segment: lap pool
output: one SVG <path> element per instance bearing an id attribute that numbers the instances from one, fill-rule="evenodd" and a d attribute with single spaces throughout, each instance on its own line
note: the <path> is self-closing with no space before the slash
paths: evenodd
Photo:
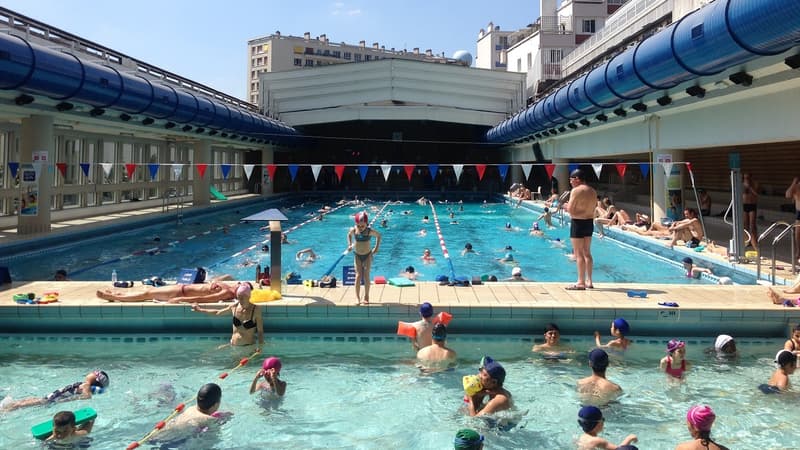
<path id="1" fill-rule="evenodd" d="M 342 277 L 342 266 L 354 264 L 351 253 L 338 262 L 346 246 L 346 235 L 356 212 L 366 210 L 375 229 L 383 234 L 383 243 L 373 263 L 372 276 L 396 277 L 408 266 L 414 266 L 420 281 L 433 281 L 440 275 L 468 277 L 494 275 L 500 280 L 510 277 L 513 265 L 518 265 L 527 279 L 545 282 L 573 282 L 576 277 L 575 265 L 569 258 L 569 226 L 554 219 L 554 228 L 547 228 L 542 221 L 543 237 L 532 237 L 528 231 L 539 212 L 500 203 L 434 204 L 434 208 L 411 202 L 376 202 L 356 206 L 345 205 L 324 216 L 322 221 L 312 220 L 323 206 L 336 204 L 319 202 L 296 204 L 258 203 L 185 218 L 183 225 L 172 222 L 117 231 L 112 234 L 49 245 L 45 248 L 0 258 L 0 265 L 10 267 L 14 281 L 47 280 L 58 269 L 65 268 L 75 281 L 109 280 L 114 269 L 120 280 L 141 280 L 155 275 L 173 281 L 182 268 L 201 266 L 209 268 L 212 276 L 227 273 L 241 280 L 254 278 L 256 265 L 269 266 L 269 255 L 261 250 L 266 234 L 258 230 L 262 223 L 239 223 L 241 218 L 270 207 L 279 207 L 289 220 L 283 224 L 290 241 L 282 250 L 283 272 L 295 271 L 305 279 L 318 279 L 331 270 L 337 278 Z M 680 264 L 611 239 L 594 239 L 592 246 L 594 258 L 594 281 L 687 284 L 708 283 L 714 280 L 689 280 L 684 275 Z M 319 257 L 311 265 L 295 260 L 297 251 L 310 247 Z M 474 253 L 460 254 L 466 243 L 473 245 Z M 514 263 L 499 262 L 508 253 L 513 255 Z M 434 259 L 425 261 L 422 255 L 427 247 Z M 434 211 L 439 218 L 441 241 L 434 221 Z M 450 255 L 450 261 L 443 255 L 442 242 Z"/>
<path id="2" fill-rule="evenodd" d="M 460 354 L 456 370 L 425 377 L 413 365 L 413 354 L 407 341 L 391 335 L 280 334 L 268 337 L 263 355 L 240 370 L 231 370 L 248 350 L 217 349 L 227 338 L 222 336 L 116 335 L 0 335 L 0 397 L 43 396 L 99 367 L 109 373 L 111 385 L 107 392 L 89 400 L 34 407 L 3 413 L 0 422 L 0 448 L 33 449 L 42 445 L 30 437 L 30 426 L 49 419 L 56 411 L 90 406 L 98 412 L 91 449 L 121 449 L 146 435 L 157 422 L 167 417 L 177 403 L 192 397 L 203 383 L 218 382 L 223 390 L 221 410 L 235 413 L 220 429 L 183 443 L 177 448 L 198 449 L 312 448 L 373 449 L 395 448 L 450 449 L 455 430 L 472 426 L 486 436 L 487 449 L 535 448 L 571 449 L 580 431 L 575 419 L 581 403 L 574 388 L 577 380 L 589 374 L 585 356 L 592 344 L 587 337 L 561 338 L 577 351 L 572 359 L 552 362 L 531 355 L 532 338 L 525 336 L 451 335 L 447 344 Z M 613 356 L 607 376 L 622 386 L 625 395 L 604 409 L 606 425 L 602 436 L 616 443 L 631 432 L 639 436 L 639 449 L 671 449 L 689 439 L 684 416 L 691 404 L 711 404 L 717 415 L 712 437 L 731 448 L 796 448 L 796 424 L 790 413 L 797 398 L 790 395 L 765 395 L 756 389 L 774 370 L 771 360 L 782 339 L 738 339 L 739 359 L 724 362 L 702 352 L 713 343 L 706 338 L 687 338 L 687 359 L 694 364 L 685 383 L 669 383 L 657 369 L 667 338 L 635 339 L 625 356 Z M 518 424 L 507 432 L 494 429 L 485 420 L 466 417 L 460 409 L 462 404 L 461 376 L 475 373 L 481 356 L 490 355 L 506 366 L 506 387 L 513 395 L 516 411 L 509 416 Z M 281 376 L 288 384 L 286 397 L 279 403 L 265 403 L 247 391 L 263 356 L 278 355 L 284 360 Z M 226 371 L 231 374 L 222 381 L 217 377 Z"/>

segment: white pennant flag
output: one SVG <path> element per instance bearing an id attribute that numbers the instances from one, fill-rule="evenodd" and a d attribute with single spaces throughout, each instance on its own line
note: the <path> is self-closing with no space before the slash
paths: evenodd
<path id="1" fill-rule="evenodd" d="M 594 163 L 593 162 L 592 167 L 598 179 L 600 178 L 600 175 L 602 170 L 603 164 L 601 163 Z"/>
<path id="2" fill-rule="evenodd" d="M 380 166 L 381 170 L 383 173 L 385 180 L 385 182 L 388 182 L 388 178 L 390 174 L 391 168 L 393 166 L 386 164 Z"/>
<path id="3" fill-rule="evenodd" d="M 245 173 L 246 179 L 250 180 L 249 179 L 252 174 L 254 168 L 254 164 L 244 164 L 243 167 Z"/>
<path id="4" fill-rule="evenodd" d="M 665 175 L 668 177 L 671 173 L 671 171 L 673 164 L 672 162 L 663 162 L 662 165 L 663 169 L 664 167 Z"/>
<path id="5" fill-rule="evenodd" d="M 311 168 L 312 172 L 315 182 L 318 180 L 318 177 L 320 173 L 322 165 L 311 165 Z"/>
<path id="6" fill-rule="evenodd" d="M 463 164 L 457 164 L 453 165 L 453 167 L 458 182 L 460 179 L 461 174 L 463 170 Z"/>
<path id="7" fill-rule="evenodd" d="M 182 174 L 184 164 L 172 164 L 172 170 L 175 180 L 179 180 Z"/>
<path id="8" fill-rule="evenodd" d="M 521 165 L 524 175 L 525 180 L 527 180 L 528 179 L 532 168 L 532 164 L 521 164 Z"/>
<path id="9" fill-rule="evenodd" d="M 103 169 L 105 176 L 108 177 L 110 176 L 111 168 L 112 170 L 113 163 L 100 163 L 100 164 Z"/>

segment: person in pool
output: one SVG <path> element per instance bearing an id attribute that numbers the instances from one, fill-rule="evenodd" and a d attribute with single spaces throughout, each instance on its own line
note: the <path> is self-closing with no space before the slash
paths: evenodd
<path id="1" fill-rule="evenodd" d="M 406 278 L 410 280 L 416 280 L 418 275 L 413 266 L 407 266 L 404 270 L 400 275 L 401 276 Z"/>
<path id="2" fill-rule="evenodd" d="M 220 386 L 214 383 L 209 383 L 202 386 L 197 393 L 195 406 L 187 407 L 176 419 L 166 422 L 165 426 L 149 440 L 157 440 L 161 442 L 181 438 L 185 438 L 205 429 L 207 426 L 217 423 L 227 415 L 218 411 L 221 403 L 222 392 Z"/>
<path id="3" fill-rule="evenodd" d="M 282 365 L 281 360 L 276 357 L 272 356 L 265 359 L 260 370 L 257 373 L 251 384 L 250 391 L 250 395 L 258 391 L 270 393 L 274 395 L 281 396 L 285 394 L 287 383 L 279 378 Z M 264 382 L 259 383 L 259 379 L 264 376 Z"/>
<path id="4" fill-rule="evenodd" d="M 598 436 L 603 430 L 605 420 L 601 410 L 595 406 L 584 406 L 579 410 L 578 417 L 578 423 L 583 431 L 583 433 L 578 439 L 578 450 L 610 449 L 612 450 L 638 441 L 637 436 L 633 434 L 628 435 L 618 446 L 605 439 Z"/>
<path id="5" fill-rule="evenodd" d="M 543 336 L 544 336 L 544 344 L 537 344 L 532 347 L 532 352 L 536 352 L 545 354 L 545 356 L 560 358 L 565 353 L 571 353 L 575 351 L 570 347 L 563 345 L 560 341 L 560 328 L 554 323 L 548 323 L 545 328 Z"/>
<path id="6" fill-rule="evenodd" d="M 607 353 L 601 349 L 594 349 L 588 354 L 589 364 L 593 375 L 579 380 L 577 384 L 577 389 L 582 401 L 587 404 L 595 404 L 604 405 L 609 403 L 614 400 L 622 394 L 622 390 L 620 386 L 610 381 L 606 377 L 606 371 L 609 364 L 609 358 Z"/>
<path id="7" fill-rule="evenodd" d="M 232 315 L 232 335 L 230 341 L 230 346 L 237 346 L 252 345 L 256 343 L 256 336 L 258 339 L 258 346 L 257 351 L 264 345 L 264 339 L 263 320 L 261 310 L 259 306 L 250 302 L 250 299 L 253 287 L 249 282 L 245 282 L 238 285 L 235 292 L 236 298 L 236 302 L 221 309 L 207 308 L 201 308 L 196 303 L 192 305 L 192 311 L 218 316 L 226 313 L 230 311 Z"/>
<path id="8" fill-rule="evenodd" d="M 597 347 L 605 347 L 620 350 L 625 350 L 630 344 L 630 340 L 625 337 L 630 332 L 630 326 L 624 318 L 617 318 L 611 323 L 610 332 L 614 339 L 603 345 L 600 340 L 601 335 L 599 331 L 594 332 Z"/>
<path id="9" fill-rule="evenodd" d="M 473 245 L 469 242 L 467 242 L 464 247 L 461 253 L 463 257 L 464 256 L 470 253 L 477 254 L 479 254 L 473 249 Z"/>
<path id="10" fill-rule="evenodd" d="M 505 370 L 501 364 L 493 360 L 491 357 L 485 356 L 482 360 L 478 375 L 483 389 L 474 395 L 465 397 L 468 412 L 470 416 L 482 416 L 509 409 L 513 406 L 511 393 L 503 387 L 506 374 Z M 488 402 L 484 402 L 488 396 Z"/>
<path id="11" fill-rule="evenodd" d="M 780 350 L 775 357 L 775 362 L 778 366 L 766 385 L 759 386 L 762 391 L 780 392 L 787 391 L 790 387 L 790 383 L 789 376 L 793 374 L 797 367 L 797 356 L 791 352 L 786 350 Z"/>
<path id="12" fill-rule="evenodd" d="M 58 402 L 77 400 L 91 399 L 93 393 L 101 393 L 108 387 L 110 383 L 108 375 L 103 370 L 94 370 L 86 375 L 83 381 L 77 381 L 53 392 L 44 397 L 35 397 L 23 399 L 16 401 L 7 396 L 0 404 L 0 411 L 9 411 L 26 407 L 50 404 Z"/>
<path id="13" fill-rule="evenodd" d="M 795 356 L 800 355 L 800 324 L 797 324 L 793 329 L 790 337 L 785 343 L 783 348 L 786 350 L 792 352 Z"/>
<path id="14" fill-rule="evenodd" d="M 461 429 L 456 434 L 454 440 L 454 450 L 482 450 L 483 448 L 484 436 L 472 429 Z"/>
<path id="15" fill-rule="evenodd" d="M 362 281 L 364 285 L 364 291 L 363 304 L 369 304 L 370 279 L 371 266 L 375 255 L 378 252 L 382 238 L 381 233 L 376 230 L 372 229 L 368 226 L 369 221 L 367 212 L 363 211 L 355 214 L 355 226 L 349 229 L 347 236 L 347 240 L 348 244 L 347 251 L 354 250 L 354 263 L 356 272 L 355 283 L 355 289 L 357 300 L 357 304 L 362 304 L 362 300 L 360 292 Z M 376 241 L 374 247 L 371 246 L 371 239 L 374 237 Z"/>
<path id="16" fill-rule="evenodd" d="M 91 431 L 94 424 L 94 419 L 85 422 L 78 426 L 76 424 L 76 415 L 71 411 L 60 411 L 53 416 L 53 433 L 45 440 L 56 444 L 56 448 L 66 447 L 67 448 L 88 448 L 90 445 L 83 445 L 84 440 Z"/>
<path id="17" fill-rule="evenodd" d="M 431 371 L 442 370 L 455 367 L 457 358 L 457 353 L 446 346 L 447 331 L 446 326 L 442 323 L 436 323 L 432 330 L 432 344 L 419 350 L 417 354 L 417 358 L 423 371 Z"/>
<path id="18" fill-rule="evenodd" d="M 683 379 L 685 376 L 685 372 L 690 369 L 691 365 L 685 358 L 686 353 L 685 342 L 675 339 L 673 339 L 668 342 L 666 350 L 667 354 L 660 362 L 660 370 L 669 376 L 676 379 Z"/>
<path id="19" fill-rule="evenodd" d="M 541 230 L 538 222 L 533 222 L 532 227 L 529 231 L 531 236 L 542 237 L 544 236 L 544 232 Z"/>
<path id="20" fill-rule="evenodd" d="M 733 358 L 737 356 L 737 352 L 736 343 L 733 337 L 729 335 L 723 334 L 718 336 L 715 340 L 714 347 L 709 351 L 715 353 L 718 357 L 729 358 Z"/>
<path id="21" fill-rule="evenodd" d="M 702 267 L 697 266 L 693 263 L 693 259 L 690 257 L 685 257 L 682 261 L 685 272 L 687 278 L 700 278 L 702 273 L 713 275 L 713 273 L 710 269 Z"/>
<path id="22" fill-rule="evenodd" d="M 728 450 L 728 448 L 719 444 L 712 440 L 711 435 L 711 429 L 716 417 L 710 406 L 704 405 L 696 405 L 688 409 L 686 418 L 688 430 L 693 440 L 676 445 L 675 450 Z"/>
<path id="23" fill-rule="evenodd" d="M 416 338 L 411 340 L 412 346 L 416 352 L 432 344 L 432 332 L 434 324 L 433 319 L 434 309 L 430 302 L 424 302 L 419 306 L 419 311 L 421 319 L 412 324 L 416 330 Z"/>
<path id="24" fill-rule="evenodd" d="M 426 250 L 425 248 L 421 257 L 422 261 L 426 264 L 431 264 L 435 262 L 435 258 L 432 255 L 430 249 L 426 248 Z"/>

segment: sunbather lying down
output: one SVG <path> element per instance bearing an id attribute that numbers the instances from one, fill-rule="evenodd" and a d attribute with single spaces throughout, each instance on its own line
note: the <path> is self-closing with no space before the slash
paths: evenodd
<path id="1" fill-rule="evenodd" d="M 113 302 L 140 302 L 154 300 L 166 301 L 170 303 L 212 303 L 231 300 L 235 299 L 236 285 L 216 281 L 205 284 L 181 284 L 158 287 L 147 286 L 143 291 L 132 292 L 112 289 L 97 290 L 96 297 Z"/>
<path id="2" fill-rule="evenodd" d="M 790 306 L 800 305 L 800 299 L 788 298 L 783 296 L 774 289 L 770 287 L 768 290 L 767 294 L 770 299 L 774 304 Z"/>

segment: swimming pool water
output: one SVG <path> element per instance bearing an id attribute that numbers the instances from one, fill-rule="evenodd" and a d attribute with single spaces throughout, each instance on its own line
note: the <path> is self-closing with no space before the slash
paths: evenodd
<path id="1" fill-rule="evenodd" d="M 90 406 L 98 412 L 91 449 L 120 449 L 147 434 L 158 421 L 167 417 L 178 402 L 193 397 L 202 384 L 215 381 L 223 388 L 222 409 L 235 414 L 218 432 L 185 443 L 181 448 L 237 448 L 450 449 L 455 431 L 464 427 L 476 428 L 486 436 L 486 448 L 569 449 L 580 431 L 575 419 L 581 403 L 575 391 L 576 380 L 589 374 L 585 356 L 592 343 L 587 337 L 562 338 L 578 351 L 571 360 L 546 361 L 530 354 L 531 337 L 451 335 L 447 344 L 459 353 L 459 365 L 454 371 L 424 376 L 413 366 L 413 353 L 407 340 L 388 335 L 285 335 L 269 336 L 262 356 L 277 355 L 284 361 L 281 376 L 288 384 L 286 397 L 279 404 L 266 404 L 247 392 L 262 358 L 237 371 L 230 371 L 248 351 L 216 348 L 226 340 L 221 336 L 0 336 L 0 397 L 43 396 L 99 367 L 108 372 L 111 383 L 108 391 L 91 399 L 17 410 L 0 415 L 0 448 L 41 448 L 28 429 L 60 410 Z M 618 402 L 604 408 L 606 427 L 602 435 L 615 443 L 631 432 L 639 436 L 639 449 L 672 449 L 676 444 L 689 439 L 684 417 L 689 405 L 709 403 L 718 416 L 711 436 L 731 448 L 796 448 L 796 425 L 792 411 L 796 402 L 796 395 L 764 395 L 755 388 L 774 371 L 771 361 L 782 340 L 738 340 L 740 358 L 723 362 L 702 352 L 713 343 L 706 339 L 687 339 L 687 359 L 695 364 L 684 384 L 667 382 L 657 368 L 667 339 L 636 340 L 624 357 L 613 357 L 607 376 L 622 386 L 625 394 Z M 475 373 L 479 359 L 486 353 L 504 364 L 507 372 L 505 387 L 512 393 L 519 425 L 509 431 L 498 431 L 481 419 L 466 417 L 462 411 L 462 376 Z M 224 371 L 231 373 L 224 381 L 217 378 Z"/>
<path id="2" fill-rule="evenodd" d="M 554 218 L 555 228 L 549 229 L 541 224 L 546 237 L 530 237 L 528 230 L 539 213 L 505 204 L 436 204 L 443 240 L 451 256 L 450 262 L 444 257 L 430 207 L 414 203 L 392 204 L 370 202 L 364 206 L 345 206 L 325 216 L 322 221 L 311 220 L 325 204 L 309 202 L 281 208 L 289 220 L 283 224 L 284 231 L 298 224 L 305 224 L 289 233 L 290 244 L 282 246 L 283 273 L 295 271 L 305 279 L 319 279 L 329 271 L 341 280 L 343 265 L 353 265 L 353 254 L 346 255 L 337 263 L 347 246 L 346 235 L 356 212 L 366 210 L 375 221 L 372 227 L 383 234 L 383 241 L 373 263 L 372 276 L 398 277 L 407 266 L 413 266 L 422 281 L 433 281 L 440 275 L 466 277 L 494 275 L 500 280 L 510 277 L 514 265 L 520 265 L 524 277 L 536 281 L 573 282 L 576 277 L 575 263 L 569 259 L 569 229 Z M 48 278 L 59 268 L 67 269 L 72 280 L 110 280 L 112 270 L 116 270 L 120 280 L 139 280 L 156 275 L 166 279 L 175 279 L 182 268 L 199 266 L 210 267 L 211 276 L 228 273 L 241 280 L 255 278 L 256 265 L 269 266 L 269 255 L 260 249 L 267 235 L 258 229 L 264 223 L 239 223 L 239 219 L 269 207 L 260 204 L 189 218 L 181 226 L 174 223 L 150 226 L 108 236 L 63 245 L 22 256 L 0 259 L 0 264 L 9 266 L 16 281 Z M 594 238 L 592 246 L 595 282 L 706 283 L 702 280 L 687 280 L 679 264 L 671 262 L 609 239 Z M 310 247 L 320 258 L 308 265 L 294 260 L 297 251 Z M 421 258 L 424 248 L 429 248 L 435 260 L 427 262 Z M 472 244 L 475 253 L 460 254 L 467 242 Z M 499 262 L 507 253 L 513 254 L 514 263 Z M 385 218 L 386 226 L 380 224 Z"/>

